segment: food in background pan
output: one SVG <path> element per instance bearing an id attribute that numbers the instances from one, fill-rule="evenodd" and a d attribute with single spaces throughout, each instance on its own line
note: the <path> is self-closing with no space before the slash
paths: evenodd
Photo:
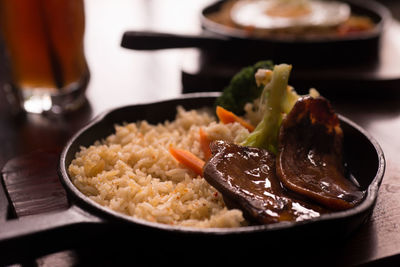
<path id="1" fill-rule="evenodd" d="M 236 29 L 244 30 L 249 36 L 262 37 L 278 36 L 281 37 L 302 37 L 310 38 L 314 37 L 318 38 L 323 37 L 339 37 L 371 30 L 375 25 L 370 17 L 352 12 L 350 5 L 344 2 L 336 1 L 312 0 L 227 0 L 218 11 L 206 15 L 209 19 L 222 25 Z"/>
<path id="2" fill-rule="evenodd" d="M 216 102 L 216 117 L 212 109 L 188 110 L 178 107 L 175 120 L 152 125 L 145 121 L 115 125 L 115 133 L 87 147 L 82 147 L 70 165 L 68 171 L 75 186 L 87 196 L 98 203 L 111 209 L 134 217 L 165 224 L 198 227 L 238 227 L 250 224 L 261 224 L 285 221 L 300 221 L 317 217 L 325 213 L 352 208 L 362 200 L 364 192 L 346 178 L 342 158 L 342 135 L 338 119 L 327 100 L 319 96 L 315 89 L 306 96 L 299 96 L 288 83 L 291 67 L 285 64 L 273 66 L 272 62 L 261 62 L 238 73 Z M 235 109 L 243 111 L 242 117 L 231 111 Z"/>

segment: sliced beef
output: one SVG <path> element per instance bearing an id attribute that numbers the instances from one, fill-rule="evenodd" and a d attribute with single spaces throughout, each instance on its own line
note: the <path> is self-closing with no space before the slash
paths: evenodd
<path id="1" fill-rule="evenodd" d="M 297 101 L 293 108 L 283 121 L 280 129 L 279 138 L 279 145 L 277 159 L 277 175 L 285 187 L 309 198 L 333 210 L 342 210 L 350 208 L 354 206 L 362 200 L 364 193 L 356 186 L 345 177 L 342 146 L 343 135 L 338 118 L 328 101 L 323 98 L 316 98 L 306 97 Z"/>
<path id="2" fill-rule="evenodd" d="M 316 217 L 327 210 L 320 207 L 297 198 L 290 192 L 284 189 L 277 178 L 275 168 L 276 164 L 274 155 L 263 149 L 249 147 L 245 147 L 222 141 L 214 141 L 211 145 L 212 157 L 205 165 L 203 170 L 205 179 L 213 186 L 222 193 L 227 205 L 238 207 L 243 211 L 245 216 L 249 219 L 263 224 L 284 221 L 298 221 Z"/>

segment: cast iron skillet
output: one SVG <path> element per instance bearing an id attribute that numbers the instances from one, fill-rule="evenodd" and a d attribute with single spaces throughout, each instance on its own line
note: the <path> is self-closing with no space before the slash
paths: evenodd
<path id="1" fill-rule="evenodd" d="M 140 50 L 151 50 L 173 48 L 182 48 L 193 47 L 202 48 L 208 52 L 212 52 L 213 56 L 218 56 L 228 60 L 236 59 L 254 63 L 257 58 L 268 58 L 278 62 L 289 62 L 304 65 L 320 65 L 374 62 L 378 59 L 380 39 L 386 22 L 391 16 L 386 7 L 374 1 L 354 0 L 343 0 L 349 3 L 353 12 L 362 15 L 367 15 L 376 23 L 376 27 L 366 32 L 343 37 L 331 38 L 323 37 L 319 38 L 283 37 L 252 37 L 243 30 L 226 27 L 209 19 L 207 15 L 219 10 L 226 0 L 220 0 L 204 8 L 200 15 L 200 21 L 204 31 L 198 35 L 184 35 L 168 33 L 143 31 L 128 31 L 124 33 L 121 44 L 125 48 Z"/>
<path id="2" fill-rule="evenodd" d="M 160 224 L 130 217 L 111 210 L 96 203 L 80 192 L 72 183 L 67 171 L 69 165 L 81 146 L 89 146 L 96 140 L 104 138 L 113 133 L 115 124 L 120 124 L 126 122 L 133 122 L 144 119 L 152 123 L 162 122 L 166 120 L 173 120 L 176 113 L 176 107 L 180 105 L 187 109 L 193 109 L 213 106 L 215 99 L 220 93 L 199 93 L 188 94 L 179 98 L 153 103 L 121 107 L 104 113 L 96 118 L 72 137 L 63 150 L 59 162 L 59 177 L 66 191 L 71 205 L 68 210 L 42 215 L 36 215 L 2 223 L 0 230 L 0 251 L 5 254 L 15 249 L 19 251 L 37 249 L 42 246 L 54 249 L 60 244 L 65 245 L 72 245 L 79 240 L 96 236 L 102 236 L 106 234 L 125 240 L 133 239 L 142 247 L 150 246 L 154 242 L 160 243 L 170 241 L 177 242 L 173 247 L 164 247 L 163 251 L 188 249 L 192 252 L 200 244 L 207 244 L 207 250 L 217 247 L 219 252 L 223 248 L 232 252 L 242 242 L 246 242 L 246 246 L 240 246 L 241 254 L 247 250 L 254 251 L 253 244 L 263 243 L 263 250 L 270 244 L 287 247 L 290 242 L 296 243 L 301 242 L 305 245 L 308 239 L 317 245 L 316 240 L 339 240 L 346 237 L 365 221 L 373 208 L 377 197 L 379 187 L 383 178 L 385 166 L 384 154 L 379 145 L 368 133 L 347 118 L 340 116 L 344 137 L 345 160 L 349 171 L 358 181 L 362 189 L 367 191 L 364 201 L 353 209 L 323 215 L 317 218 L 301 222 L 289 222 L 267 225 L 260 225 L 229 229 L 201 229 Z M 135 245 L 130 243 L 131 248 Z"/>

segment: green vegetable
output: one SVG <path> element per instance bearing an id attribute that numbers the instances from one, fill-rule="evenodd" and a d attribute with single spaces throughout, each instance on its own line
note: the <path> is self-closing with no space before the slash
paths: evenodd
<path id="1" fill-rule="evenodd" d="M 277 153 L 278 136 L 279 130 L 283 116 L 289 112 L 299 97 L 299 96 L 288 84 L 289 77 L 292 67 L 291 65 L 281 64 L 274 67 L 271 80 L 264 88 L 261 97 L 260 109 L 263 113 L 263 117 L 261 121 L 254 130 L 241 145 L 246 146 L 250 146 L 264 148 L 275 154 Z"/>
<path id="2" fill-rule="evenodd" d="M 224 89 L 222 95 L 216 100 L 216 104 L 232 112 L 237 115 L 244 115 L 244 105 L 249 102 L 251 102 L 256 99 L 260 96 L 263 90 L 264 86 L 257 86 L 255 79 L 255 74 L 258 69 L 268 69 L 272 70 L 273 66 L 272 61 L 261 61 L 257 63 L 253 66 L 249 66 L 244 68 L 232 78 L 229 85 Z"/>

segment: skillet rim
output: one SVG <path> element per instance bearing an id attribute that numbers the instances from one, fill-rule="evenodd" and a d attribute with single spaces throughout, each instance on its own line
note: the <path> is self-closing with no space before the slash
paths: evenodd
<path id="1" fill-rule="evenodd" d="M 366 138 L 373 147 L 378 159 L 378 168 L 374 178 L 368 186 L 364 200 L 357 206 L 348 210 L 335 212 L 324 214 L 316 218 L 298 222 L 284 222 L 273 224 L 244 226 L 233 228 L 201 228 L 182 226 L 172 226 L 164 224 L 146 221 L 146 220 L 129 216 L 112 210 L 97 203 L 85 195 L 74 186 L 68 174 L 66 164 L 66 158 L 71 147 L 81 135 L 102 121 L 114 112 L 127 108 L 135 106 L 141 106 L 145 107 L 157 105 L 164 103 L 188 100 L 193 100 L 199 98 L 210 98 L 210 101 L 220 95 L 220 92 L 207 92 L 205 93 L 193 93 L 167 99 L 117 107 L 104 112 L 97 116 L 73 135 L 66 144 L 61 152 L 58 171 L 60 180 L 66 190 L 74 205 L 83 206 L 83 211 L 93 214 L 97 217 L 103 218 L 107 222 L 109 219 L 127 223 L 136 226 L 147 227 L 152 229 L 184 234 L 229 235 L 235 235 L 253 233 L 260 233 L 281 231 L 308 226 L 313 224 L 352 218 L 371 211 L 375 205 L 378 194 L 379 188 L 384 176 L 386 164 L 384 154 L 382 149 L 378 143 L 368 132 L 351 120 L 339 114 L 340 122 L 348 125 Z"/>

